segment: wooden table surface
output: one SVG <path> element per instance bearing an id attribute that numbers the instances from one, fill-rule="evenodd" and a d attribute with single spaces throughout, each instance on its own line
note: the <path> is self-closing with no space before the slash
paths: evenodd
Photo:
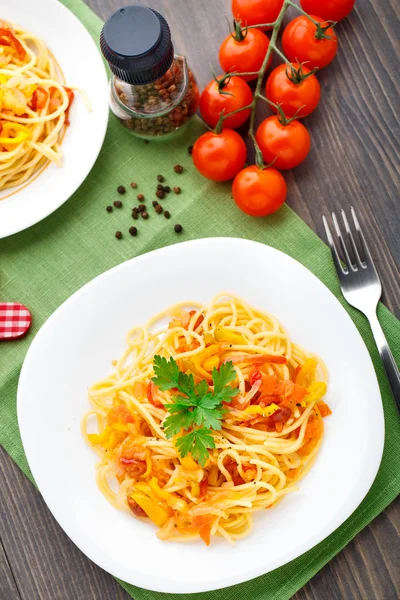
<path id="1" fill-rule="evenodd" d="M 312 149 L 306 163 L 287 175 L 289 205 L 324 239 L 321 216 L 341 207 L 355 206 L 365 228 L 383 283 L 385 304 L 399 316 L 400 281 L 398 266 L 400 262 L 399 125 L 399 54 L 398 35 L 400 4 L 398 0 L 358 0 L 351 16 L 337 27 L 339 51 L 335 62 L 318 75 L 322 88 L 322 100 L 319 108 L 306 122 L 312 137 Z M 87 559 L 65 535 L 49 512 L 40 495 L 4 451 L 0 450 L 0 600 L 126 600 L 130 598 L 114 579 Z M 302 589 L 293 599 L 336 600 L 394 600 L 400 597 L 400 546 L 399 542 L 400 502 L 396 501 L 367 527 Z M 218 47 L 227 32 L 226 16 L 230 19 L 230 0 L 146 0 L 141 3 L 160 11 L 169 21 L 176 50 L 186 55 L 202 88 L 210 78 L 210 62 L 218 69 Z M 105 20 L 117 8 L 129 2 L 119 0 L 86 0 L 95 12 Z"/>

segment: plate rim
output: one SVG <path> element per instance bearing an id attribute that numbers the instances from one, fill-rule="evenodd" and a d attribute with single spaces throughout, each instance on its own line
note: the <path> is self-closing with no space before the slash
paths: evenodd
<path id="1" fill-rule="evenodd" d="M 0 240 L 4 239 L 21 232 L 39 223 L 55 212 L 72 197 L 72 196 L 81 186 L 89 175 L 103 147 L 110 116 L 110 112 L 108 108 L 108 100 L 106 97 L 107 108 L 104 120 L 99 121 L 99 133 L 98 148 L 93 154 L 92 160 L 89 161 L 87 170 L 85 169 L 86 173 L 76 180 L 76 188 L 64 199 L 54 203 L 51 208 L 42 210 L 39 215 L 27 220 L 20 224 L 5 230 L 5 232 L 0 231 Z M 56 6 L 58 10 L 64 11 L 70 15 L 75 23 L 75 25 L 81 29 L 82 33 L 90 38 L 90 42 L 96 50 L 99 60 L 99 69 L 101 62 L 102 68 L 102 78 L 106 81 L 108 87 L 108 78 L 105 65 L 98 48 L 94 39 L 82 21 L 64 4 L 58 0 L 45 0 L 51 5 Z M 20 190 L 16 190 L 15 195 L 17 196 Z M 65 197 L 61 193 L 59 197 Z M 39 178 L 43 174 L 39 173 Z"/>
<path id="2" fill-rule="evenodd" d="M 218 237 L 200 238 L 175 243 L 142 254 L 122 262 L 103 272 L 87 282 L 72 294 L 48 317 L 34 337 L 25 357 L 20 374 L 17 391 L 17 411 L 18 425 L 25 454 L 38 488 L 50 511 L 62 529 L 79 549 L 93 562 L 115 577 L 133 585 L 156 592 L 181 594 L 200 593 L 237 585 L 266 574 L 285 565 L 309 551 L 335 532 L 354 512 L 364 499 L 373 484 L 380 466 L 384 449 L 385 433 L 383 404 L 378 381 L 370 353 L 357 327 L 347 311 L 330 289 L 311 271 L 296 259 L 284 252 L 266 244 L 245 238 Z M 266 569 L 259 566 L 248 568 L 238 576 L 232 575 L 222 577 L 217 583 L 206 583 L 200 579 L 194 582 L 167 581 L 154 575 L 151 579 L 137 571 L 133 574 L 135 581 L 128 578 L 124 566 L 121 571 L 110 567 L 85 549 L 82 538 L 78 539 L 74 531 L 72 536 L 61 524 L 63 511 L 48 503 L 46 496 L 43 492 L 35 475 L 36 465 L 32 468 L 25 448 L 22 410 L 22 390 L 24 373 L 27 369 L 37 341 L 52 323 L 53 318 L 95 281 L 121 269 L 125 268 L 128 263 L 147 261 L 147 257 L 161 253 L 175 251 L 179 247 L 206 244 L 210 242 L 221 243 L 238 243 L 244 245 L 255 245 L 281 255 L 297 264 L 305 274 L 317 280 L 329 293 L 345 315 L 361 342 L 369 362 L 376 386 L 376 390 L 381 401 L 378 407 L 379 417 L 375 426 L 381 430 L 377 441 L 373 464 L 367 478 L 363 477 L 355 499 L 353 494 L 348 500 L 345 511 L 336 514 L 334 518 L 326 522 L 325 526 L 307 538 L 306 548 L 299 553 L 297 549 L 288 551 L 286 561 Z"/>

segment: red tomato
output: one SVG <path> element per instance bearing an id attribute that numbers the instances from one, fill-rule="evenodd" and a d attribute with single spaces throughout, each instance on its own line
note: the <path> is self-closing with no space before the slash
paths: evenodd
<path id="1" fill-rule="evenodd" d="M 322 18 L 326 20 L 339 21 L 348 16 L 355 4 L 355 0 L 301 0 L 300 3 L 303 9 L 309 14 L 317 14 Z"/>
<path id="2" fill-rule="evenodd" d="M 234 178 L 237 173 L 243 168 L 246 158 L 246 146 L 244 141 L 238 133 L 230 129 L 225 129 L 220 133 L 208 132 L 199 137 L 193 146 L 192 155 L 193 161 L 196 168 L 203 176 L 215 181 L 225 181 Z"/>
<path id="3" fill-rule="evenodd" d="M 49 95 L 48 91 L 44 88 L 40 86 L 34 90 L 30 104 L 30 106 L 35 112 L 37 109 L 41 109 L 45 107 Z"/>
<path id="4" fill-rule="evenodd" d="M 332 27 L 324 28 L 329 24 L 318 16 L 311 16 L 314 20 L 321 24 L 323 31 L 319 32 L 318 27 L 307 16 L 299 16 L 291 21 L 285 28 L 282 38 L 282 44 L 284 53 L 290 61 L 295 61 L 301 63 L 306 63 L 308 68 L 312 69 L 317 68 L 322 68 L 331 63 L 337 52 L 337 37 Z M 329 36 L 329 40 L 323 37 L 320 36 Z"/>
<path id="5" fill-rule="evenodd" d="M 266 23 L 271 23 L 275 22 L 283 6 L 284 0 L 232 0 L 232 12 L 236 21 L 241 21 L 243 25 L 254 25 Z M 264 30 L 271 29 L 271 27 L 265 27 Z"/>
<path id="6" fill-rule="evenodd" d="M 292 121 L 287 124 L 282 124 L 278 116 L 270 116 L 263 121 L 259 126 L 256 133 L 256 140 L 262 152 L 265 163 L 271 163 L 278 169 L 290 169 L 295 167 L 305 160 L 310 148 L 310 136 L 305 126 L 297 120 Z"/>
<path id="7" fill-rule="evenodd" d="M 266 85 L 266 95 L 269 100 L 280 105 L 287 117 L 305 117 L 314 111 L 318 105 L 320 98 L 320 85 L 315 75 L 311 73 L 309 69 L 296 63 L 292 63 L 292 70 L 285 64 L 281 64 L 272 71 L 268 78 Z"/>
<path id="8" fill-rule="evenodd" d="M 249 105 L 253 99 L 253 94 L 248 84 L 239 77 L 234 77 L 226 78 L 226 83 L 221 91 L 217 83 L 214 79 L 209 83 L 201 94 L 199 107 L 203 118 L 209 126 L 214 127 L 216 126 L 223 109 L 226 114 Z M 250 117 L 251 109 L 246 109 L 224 120 L 223 127 L 233 129 L 240 127 Z M 220 81 L 223 76 L 216 78 Z M 228 92 L 227 94 L 222 92 Z"/>
<path id="9" fill-rule="evenodd" d="M 252 216 L 265 216 L 273 213 L 279 209 L 286 199 L 287 189 L 286 183 L 280 172 L 273 168 L 269 168 L 261 169 L 255 164 L 240 171 L 233 181 L 232 192 L 233 198 L 240 209 L 244 212 Z"/>
<path id="10" fill-rule="evenodd" d="M 250 72 L 258 72 L 261 67 L 269 46 L 269 39 L 262 32 L 257 29 L 249 29 L 247 33 L 243 32 L 244 39 L 240 40 L 235 39 L 232 35 L 228 35 L 222 43 L 219 52 L 219 61 L 222 68 L 225 72 L 237 72 L 241 73 Z M 257 75 L 246 75 L 240 76 L 246 81 L 257 79 Z M 269 57 L 267 68 L 271 65 L 272 56 Z"/>

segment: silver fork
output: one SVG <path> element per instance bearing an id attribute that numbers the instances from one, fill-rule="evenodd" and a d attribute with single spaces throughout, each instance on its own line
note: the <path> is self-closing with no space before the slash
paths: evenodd
<path id="1" fill-rule="evenodd" d="M 363 313 L 368 319 L 378 350 L 382 360 L 399 410 L 400 410 L 400 373 L 393 356 L 383 331 L 378 320 L 376 311 L 378 302 L 382 294 L 381 282 L 353 207 L 350 208 L 354 224 L 364 256 L 364 261 L 360 256 L 344 210 L 341 211 L 347 242 L 343 236 L 336 215 L 332 212 L 332 219 L 344 260 L 339 257 L 338 251 L 327 220 L 323 215 L 323 222 L 343 295 L 348 303 Z M 348 248 L 349 242 L 354 256 L 355 262 L 351 260 Z"/>

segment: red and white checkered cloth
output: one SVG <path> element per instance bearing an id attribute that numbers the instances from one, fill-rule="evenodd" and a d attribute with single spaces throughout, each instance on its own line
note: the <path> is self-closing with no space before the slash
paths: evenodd
<path id="1" fill-rule="evenodd" d="M 28 309 L 23 305 L 19 303 L 8 302 L 2 303 L 0 301 L 0 339 L 13 339 L 22 337 L 26 334 L 30 327 L 32 318 Z"/>

